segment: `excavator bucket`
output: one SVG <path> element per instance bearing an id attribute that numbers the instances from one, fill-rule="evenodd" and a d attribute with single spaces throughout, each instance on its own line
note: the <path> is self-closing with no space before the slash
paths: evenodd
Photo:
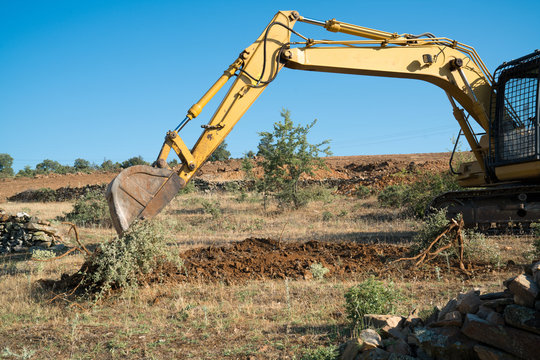
<path id="1" fill-rule="evenodd" d="M 148 219 L 152 218 L 156 215 L 171 201 L 181 188 L 185 187 L 185 181 L 178 176 L 173 170 L 157 168 L 143 165 L 136 165 L 128 168 L 122 171 L 108 186 L 106 195 L 113 224 L 118 234 L 120 235 L 127 230 L 133 221 L 137 219 Z"/>

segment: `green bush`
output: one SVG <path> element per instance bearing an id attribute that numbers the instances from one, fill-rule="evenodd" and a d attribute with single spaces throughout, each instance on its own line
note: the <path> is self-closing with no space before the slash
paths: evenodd
<path id="1" fill-rule="evenodd" d="M 217 201 L 212 201 L 204 200 L 200 203 L 203 207 L 204 212 L 211 215 L 214 219 L 221 217 L 222 213 L 222 211 L 220 205 Z"/>
<path id="2" fill-rule="evenodd" d="M 406 211 L 415 217 L 423 218 L 426 210 L 432 199 L 441 194 L 450 191 L 461 189 L 455 177 L 449 173 L 432 173 L 427 172 L 418 174 L 419 180 L 408 185 L 402 184 L 388 186 L 379 193 L 378 198 L 379 203 L 383 206 L 394 207 L 405 207 Z"/>
<path id="3" fill-rule="evenodd" d="M 298 196 L 300 200 L 303 204 L 314 201 L 321 201 L 325 203 L 331 203 L 335 198 L 334 192 L 336 191 L 336 188 L 330 188 L 323 185 L 312 185 L 298 191 Z"/>
<path id="4" fill-rule="evenodd" d="M 300 359 L 303 360 L 335 360 L 339 358 L 339 350 L 337 346 L 320 346 L 313 349 L 309 349 L 305 350 Z"/>
<path id="5" fill-rule="evenodd" d="M 314 279 L 318 280 L 322 280 L 324 277 L 330 270 L 322 265 L 321 263 L 314 263 L 310 265 L 310 270 L 312 274 Z"/>
<path id="6" fill-rule="evenodd" d="M 322 215 L 322 220 L 323 222 L 327 222 L 333 219 L 334 217 L 334 216 L 331 212 L 327 211 L 324 211 Z"/>
<path id="7" fill-rule="evenodd" d="M 365 314 L 386 314 L 395 312 L 397 303 L 401 297 L 399 291 L 392 286 L 386 286 L 381 282 L 371 277 L 357 285 L 352 287 L 345 293 L 346 305 L 346 312 L 349 319 L 354 327 L 364 326 L 368 324 L 363 324 L 363 318 Z"/>
<path id="8" fill-rule="evenodd" d="M 369 187 L 361 185 L 359 186 L 358 186 L 354 194 L 358 199 L 364 199 L 370 196 L 372 192 L 372 191 Z"/>
<path id="9" fill-rule="evenodd" d="M 227 150 L 227 146 L 226 141 L 222 142 L 210 156 L 208 159 L 209 162 L 216 161 L 224 161 L 229 159 L 231 155 L 231 153 Z"/>
<path id="10" fill-rule="evenodd" d="M 75 202 L 73 210 L 65 215 L 64 220 L 72 222 L 79 226 L 86 226 L 91 225 L 107 227 L 111 227 L 112 223 L 107 202 L 105 196 L 100 191 L 89 191 Z"/>
<path id="11" fill-rule="evenodd" d="M 106 243 L 102 243 L 91 258 L 89 268 L 93 270 L 87 274 L 86 281 L 87 287 L 93 290 L 97 290 L 98 295 L 104 294 L 113 289 L 118 289 L 134 288 L 139 285 L 144 276 L 153 272 L 158 267 L 159 263 L 169 259 L 168 249 L 163 229 L 159 223 L 150 221 L 135 221 L 122 236 Z M 181 263 L 177 261 L 178 266 Z"/>
<path id="12" fill-rule="evenodd" d="M 188 194 L 196 191 L 197 190 L 193 182 L 191 181 L 187 183 L 185 187 L 179 190 L 178 194 Z"/>
<path id="13" fill-rule="evenodd" d="M 532 232 L 535 238 L 534 238 L 532 243 L 533 249 L 532 254 L 535 259 L 539 259 L 540 257 L 540 223 L 532 223 L 531 226 Z"/>
<path id="14" fill-rule="evenodd" d="M 449 224 L 449 222 L 446 216 L 446 209 L 439 209 L 425 217 L 418 231 L 413 239 L 413 243 L 411 250 L 413 254 L 418 254 L 427 248 L 435 239 L 438 236 L 442 233 Z M 449 236 L 446 235 L 442 237 L 431 251 L 433 251 L 443 246 L 447 245 L 450 240 Z"/>

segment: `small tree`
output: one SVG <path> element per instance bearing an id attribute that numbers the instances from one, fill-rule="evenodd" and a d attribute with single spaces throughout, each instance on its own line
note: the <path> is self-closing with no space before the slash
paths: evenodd
<path id="1" fill-rule="evenodd" d="M 227 149 L 227 145 L 225 141 L 220 144 L 208 159 L 208 161 L 224 161 L 229 159 L 231 155 L 231 154 Z"/>
<path id="2" fill-rule="evenodd" d="M 121 166 L 118 162 L 114 162 L 114 163 L 110 160 L 104 160 L 102 164 L 100 165 L 99 169 L 101 169 L 103 171 L 113 171 L 117 170 L 121 168 Z"/>
<path id="3" fill-rule="evenodd" d="M 36 172 L 41 173 L 53 173 L 62 172 L 61 170 L 63 166 L 59 163 L 59 162 L 48 159 L 46 159 L 42 162 L 37 164 L 36 167 Z"/>
<path id="4" fill-rule="evenodd" d="M 137 165 L 150 165 L 145 161 L 143 160 L 142 156 L 137 156 L 139 157 L 133 157 L 121 163 L 121 167 L 125 169 L 126 168 Z"/>
<path id="5" fill-rule="evenodd" d="M 259 187 L 263 193 L 265 209 L 268 195 L 274 196 L 281 206 L 291 204 L 297 209 L 307 201 L 301 197 L 298 190 L 299 180 L 303 174 L 313 174 L 313 169 L 325 167 L 323 160 L 318 157 L 320 153 L 331 155 L 328 145 L 329 139 L 314 145 L 307 142 L 307 134 L 316 123 L 316 120 L 305 126 L 295 126 L 290 117 L 290 112 L 284 109 L 281 113 L 283 121 L 274 123 L 274 132 L 264 132 L 258 133 L 261 137 L 257 153 L 263 157 L 260 163 L 264 172 L 262 182 Z"/>
<path id="6" fill-rule="evenodd" d="M 74 167 L 75 171 L 80 171 L 85 172 L 91 170 L 91 165 L 89 161 L 81 158 L 77 158 L 79 159 L 75 159 L 73 169 Z"/>
<path id="7" fill-rule="evenodd" d="M 14 173 L 12 167 L 13 162 L 13 158 L 8 154 L 6 153 L 2 153 L 4 154 L 0 154 L 0 178 L 2 177 L 6 177 L 13 176 Z"/>

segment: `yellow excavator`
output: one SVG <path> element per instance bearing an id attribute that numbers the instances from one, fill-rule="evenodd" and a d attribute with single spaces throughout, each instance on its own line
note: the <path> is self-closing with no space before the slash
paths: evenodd
<path id="1" fill-rule="evenodd" d="M 119 234 L 123 233 L 135 219 L 149 219 L 158 214 L 189 181 L 224 139 L 255 100 L 276 77 L 283 67 L 300 70 L 424 80 L 439 87 L 446 92 L 455 117 L 474 155 L 475 161 L 463 164 L 455 171 L 460 184 L 472 190 L 446 193 L 433 200 L 432 207 L 446 207 L 450 216 L 461 213 L 466 224 L 483 228 L 506 226 L 510 223 L 528 224 L 540 218 L 540 178 L 539 87 L 540 51 L 536 51 L 526 56 L 501 64 L 492 75 L 473 48 L 457 41 L 427 33 L 416 35 L 385 32 L 334 20 L 322 21 L 305 18 L 295 11 L 279 11 L 256 41 L 240 53 L 239 57 L 229 66 L 210 89 L 189 109 L 185 118 L 174 130 L 167 132 L 163 146 L 153 166 L 133 166 L 122 171 L 109 185 L 106 194 L 115 228 Z M 178 133 L 193 119 L 198 116 L 209 101 L 232 77 L 236 78 L 195 144 L 190 151 Z M 353 35 L 361 38 L 352 40 L 313 40 L 293 30 L 296 21 L 323 27 L 328 31 Z M 177 172 L 169 168 L 167 159 L 172 148 L 183 164 Z M 471 121 L 475 121 L 483 130 L 481 134 L 474 133 Z M 298 41 L 291 41 L 292 33 L 298 37 Z"/>

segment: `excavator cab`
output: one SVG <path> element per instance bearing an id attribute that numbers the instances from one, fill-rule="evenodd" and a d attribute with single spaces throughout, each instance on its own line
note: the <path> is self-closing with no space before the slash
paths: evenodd
<path id="1" fill-rule="evenodd" d="M 490 142 L 490 155 L 489 159 L 490 167 L 495 170 L 495 175 L 498 179 L 496 168 L 501 167 L 540 161 L 539 101 L 540 65 L 540 51 L 537 50 L 531 54 L 503 64 L 497 68 L 494 75 L 495 83 L 491 101 L 491 115 L 490 138 L 494 140 Z M 532 173 L 527 177 L 535 177 L 539 176 L 538 171 Z M 526 169 L 527 165 L 521 165 L 522 169 Z"/>

